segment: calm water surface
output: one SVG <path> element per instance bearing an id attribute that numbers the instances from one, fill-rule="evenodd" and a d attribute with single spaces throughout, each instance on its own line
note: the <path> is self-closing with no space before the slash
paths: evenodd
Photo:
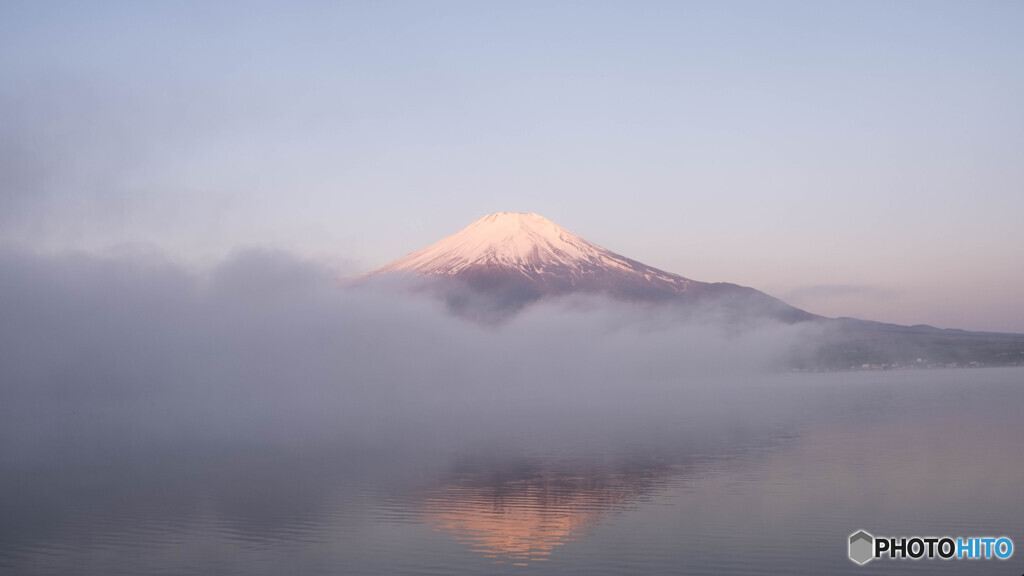
<path id="1" fill-rule="evenodd" d="M 138 411 L 130 398 L 103 397 L 61 406 L 23 397 L 0 409 L 7 422 L 0 473 L 0 573 L 5 574 L 784 574 L 1019 574 L 1024 572 L 1024 368 L 831 374 L 800 374 L 749 379 L 730 393 L 694 382 L 675 382 L 661 392 L 616 396 L 619 402 L 598 403 L 584 395 L 548 410 L 541 395 L 519 405 L 500 398 L 478 418 L 465 417 L 466 404 L 438 402 L 415 418 L 383 408 L 371 427 L 361 420 L 358 433 L 346 427 L 246 435 L 237 421 L 216 432 L 202 425 L 212 418 L 186 402 Z M 1009 561 L 874 561 L 861 568 L 846 558 L 846 537 L 858 529 L 885 535 L 1010 536 L 1019 548 Z M 252 430 L 265 429 L 266 420 L 255 419 Z"/>

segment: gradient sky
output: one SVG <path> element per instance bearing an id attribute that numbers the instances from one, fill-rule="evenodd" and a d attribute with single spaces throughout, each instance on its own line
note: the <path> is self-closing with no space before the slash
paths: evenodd
<path id="1" fill-rule="evenodd" d="M 493 211 L 534 211 L 609 249 L 693 279 L 751 285 L 815 313 L 942 326 L 1024 333 L 1024 2 L 913 2 L 17 2 L 0 2 L 0 245 L 33 252 L 162 252 L 177 260 L 203 266 L 243 246 L 275 247 L 331 264 L 347 274 L 368 270 L 424 246 Z"/>

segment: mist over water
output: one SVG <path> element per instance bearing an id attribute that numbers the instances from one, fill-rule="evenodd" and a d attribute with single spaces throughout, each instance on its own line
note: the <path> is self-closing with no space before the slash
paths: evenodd
<path id="1" fill-rule="evenodd" d="M 539 303 L 501 324 L 479 324 L 449 314 L 442 302 L 392 286 L 342 287 L 333 271 L 278 251 L 243 250 L 204 272 L 191 271 L 155 254 L 42 256 L 9 250 L 0 253 L 0 504 L 0 569 L 26 574 L 273 573 L 290 570 L 320 574 L 523 573 L 792 573 L 852 572 L 842 547 L 844 537 L 858 527 L 896 533 L 958 530 L 1013 532 L 1024 468 L 1019 439 L 1020 372 L 1013 369 L 828 375 L 784 374 L 785 359 L 818 337 L 813 327 L 760 322 L 740 326 L 721 322 L 717 311 L 630 304 L 598 297 L 576 297 Z M 722 556 L 734 534 L 743 542 L 743 552 Z M 809 547 L 787 545 L 792 534 Z M 957 566 L 928 564 L 952 574 Z"/>
<path id="2" fill-rule="evenodd" d="M 761 388 L 753 376 L 775 369 L 802 332 L 802 328 L 766 323 L 740 331 L 700 319 L 679 320 L 670 308 L 631 305 L 597 297 L 574 298 L 535 305 L 505 324 L 490 327 L 450 316 L 440 303 L 393 288 L 342 288 L 330 271 L 283 253 L 253 250 L 238 253 L 205 273 L 193 273 L 152 255 L 102 258 L 86 256 L 41 257 L 11 252 L 2 254 L 0 379 L 6 407 L 21 401 L 46 406 L 62 416 L 56 428 L 12 414 L 5 418 L 6 459 L 39 455 L 34 443 L 50 444 L 50 449 L 119 451 L 127 444 L 192 438 L 207 441 L 301 441 L 311 437 L 393 439 L 402 443 L 423 433 L 460 438 L 533 432 L 544 427 L 614 426 L 620 414 L 640 423 L 669 410 L 673 417 L 706 415 L 708 406 L 694 408 L 694 400 L 746 396 Z M 91 434 L 104 440 L 96 445 L 84 442 Z"/>

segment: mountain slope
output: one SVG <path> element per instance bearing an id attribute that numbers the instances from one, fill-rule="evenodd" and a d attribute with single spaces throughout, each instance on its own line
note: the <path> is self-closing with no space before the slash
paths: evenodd
<path id="1" fill-rule="evenodd" d="M 674 316 L 681 319 L 696 316 L 734 328 L 769 320 L 792 324 L 805 322 L 807 338 L 794 348 L 788 362 L 791 367 L 807 369 L 846 369 L 867 366 L 911 366 L 1024 365 L 1024 335 L 982 333 L 918 326 L 909 327 L 847 318 L 829 319 L 801 310 L 754 289 L 733 284 L 700 282 L 648 266 L 587 241 L 539 215 L 502 212 L 484 216 L 462 230 L 430 246 L 403 257 L 360 278 L 363 283 L 396 277 L 411 279 L 417 289 L 428 290 L 442 298 L 453 313 L 487 323 L 501 322 L 536 300 L 578 293 L 602 294 L 623 301 L 670 305 Z"/>
<path id="2" fill-rule="evenodd" d="M 437 288 L 445 291 L 450 305 L 458 311 L 472 311 L 474 305 L 509 314 L 542 297 L 578 293 L 602 293 L 619 299 L 651 302 L 655 301 L 715 305 L 736 316 L 768 316 L 789 322 L 807 320 L 816 317 L 756 290 L 732 284 L 699 282 L 640 263 L 587 241 L 537 214 L 499 212 L 482 217 L 460 231 L 432 245 L 403 257 L 366 275 L 371 278 L 392 275 L 404 275 L 431 282 Z"/>

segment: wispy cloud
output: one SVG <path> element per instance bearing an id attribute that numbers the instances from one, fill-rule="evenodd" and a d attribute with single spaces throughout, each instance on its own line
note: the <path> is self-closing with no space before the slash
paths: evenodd
<path id="1" fill-rule="evenodd" d="M 857 284 L 820 284 L 800 287 L 791 290 L 783 296 L 783 300 L 798 306 L 803 302 L 816 301 L 820 300 L 855 296 L 859 298 L 864 298 L 876 300 L 885 300 L 900 296 L 901 291 L 893 288 L 879 285 Z"/>
<path id="2" fill-rule="evenodd" d="M 748 375 L 760 374 L 787 353 L 803 329 L 771 323 L 738 331 L 705 322 L 688 321 L 598 298 L 580 302 L 553 302 L 532 307 L 505 326 L 487 327 L 450 316 L 439 302 L 378 290 L 340 289 L 334 271 L 281 251 L 253 250 L 240 252 L 203 274 L 186 270 L 157 254 L 138 252 L 112 256 L 42 256 L 0 249 L 0 453 L 10 457 L 32 457 L 37 443 L 57 438 L 103 436 L 96 450 L 126 450 L 116 438 L 258 439 L 268 435 L 286 438 L 315 434 L 339 438 L 410 435 L 417 429 L 458 436 L 471 427 L 481 436 L 586 422 L 599 423 L 623 414 L 655 414 L 668 405 L 682 411 L 701 390 L 718 397 L 750 393 Z M 62 414 L 60 431 L 40 428 L 25 405 Z"/>

